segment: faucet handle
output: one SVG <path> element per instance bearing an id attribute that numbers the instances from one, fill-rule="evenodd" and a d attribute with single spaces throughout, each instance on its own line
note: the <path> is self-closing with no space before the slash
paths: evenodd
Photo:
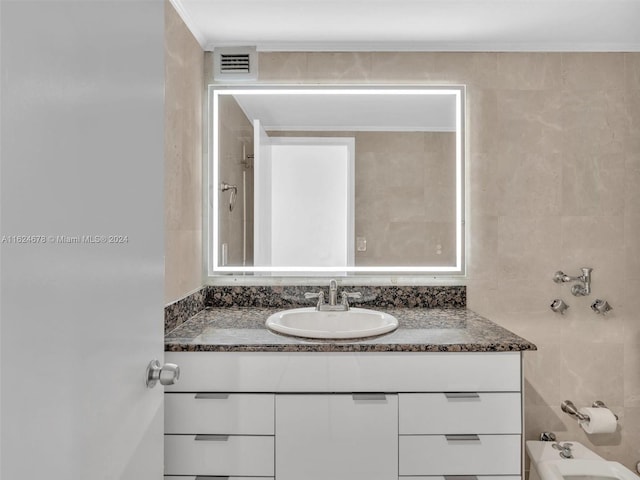
<path id="1" fill-rule="evenodd" d="M 352 292 L 342 291 L 341 294 L 341 300 L 342 304 L 348 307 L 349 305 L 349 299 L 358 300 L 356 299 L 360 299 L 364 298 L 361 292 Z"/>
<path id="2" fill-rule="evenodd" d="M 324 294 L 321 290 L 320 292 L 305 292 L 304 295 L 305 299 L 315 299 L 319 297 L 320 295 L 324 296 Z"/>
<path id="3" fill-rule="evenodd" d="M 304 295 L 305 299 L 318 299 L 317 305 L 316 308 L 320 308 L 320 306 L 324 304 L 324 294 L 323 290 L 318 292 L 306 292 Z"/>

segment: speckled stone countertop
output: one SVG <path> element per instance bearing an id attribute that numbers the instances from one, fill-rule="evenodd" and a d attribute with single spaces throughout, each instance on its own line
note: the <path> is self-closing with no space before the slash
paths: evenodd
<path id="1" fill-rule="evenodd" d="M 399 321 L 399 327 L 396 331 L 383 335 L 364 339 L 330 340 L 307 339 L 288 336 L 270 331 L 265 326 L 265 320 L 280 308 L 226 307 L 222 308 L 206 308 L 166 335 L 165 340 L 165 351 L 181 351 L 310 352 L 384 352 L 388 351 L 425 352 L 491 352 L 537 350 L 535 345 L 468 309 L 384 308 L 377 309 L 395 316 Z"/>

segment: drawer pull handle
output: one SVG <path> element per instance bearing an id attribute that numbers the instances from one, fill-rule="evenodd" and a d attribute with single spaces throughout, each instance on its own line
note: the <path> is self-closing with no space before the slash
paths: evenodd
<path id="1" fill-rule="evenodd" d="M 352 397 L 354 401 L 367 401 L 365 400 L 374 401 L 382 401 L 386 400 L 386 394 L 382 393 L 361 393 L 359 394 L 352 394 Z"/>
<path id="2" fill-rule="evenodd" d="M 479 441 L 480 439 L 478 435 L 474 434 L 455 434 L 450 435 L 445 435 L 446 440 L 450 442 L 458 442 L 475 441 Z"/>
<path id="3" fill-rule="evenodd" d="M 195 436 L 195 440 L 198 441 L 228 441 L 229 439 L 229 435 L 216 435 L 200 434 Z"/>
<path id="4" fill-rule="evenodd" d="M 479 394 L 475 392 L 446 392 L 444 393 L 447 399 L 473 398 L 477 399 L 481 397 L 480 396 Z"/>
<path id="5" fill-rule="evenodd" d="M 227 399 L 229 398 L 229 394 L 227 393 L 197 393 L 194 398 L 197 399 Z M 210 477 L 213 478 L 219 478 L 217 477 Z M 222 478 L 227 478 L 225 477 L 219 477 Z M 202 477 L 205 478 L 207 477 Z"/>
<path id="6" fill-rule="evenodd" d="M 216 479 L 218 480 L 227 479 L 231 478 L 228 476 L 197 476 L 196 475 L 195 480 L 209 480 Z"/>
<path id="7" fill-rule="evenodd" d="M 444 476 L 445 480 L 478 480 L 478 477 L 474 475 L 446 475 Z"/>

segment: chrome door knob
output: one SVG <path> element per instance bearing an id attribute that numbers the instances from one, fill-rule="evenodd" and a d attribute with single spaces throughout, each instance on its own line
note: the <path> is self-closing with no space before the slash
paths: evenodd
<path id="1" fill-rule="evenodd" d="M 177 364 L 167 363 L 162 366 L 158 360 L 154 360 L 149 363 L 147 369 L 146 384 L 148 388 L 153 388 L 158 381 L 163 385 L 173 385 L 179 380 L 180 374 L 180 368 Z"/>

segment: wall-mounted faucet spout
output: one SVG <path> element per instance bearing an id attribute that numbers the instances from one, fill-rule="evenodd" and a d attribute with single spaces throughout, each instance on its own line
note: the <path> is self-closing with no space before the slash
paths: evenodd
<path id="1" fill-rule="evenodd" d="M 553 277 L 554 282 L 559 283 L 576 282 L 580 282 L 581 284 L 572 285 L 571 291 L 574 296 L 588 296 L 591 292 L 591 273 L 593 269 L 589 267 L 581 267 L 582 275 L 573 277 L 568 275 L 561 271 L 556 272 Z"/>

